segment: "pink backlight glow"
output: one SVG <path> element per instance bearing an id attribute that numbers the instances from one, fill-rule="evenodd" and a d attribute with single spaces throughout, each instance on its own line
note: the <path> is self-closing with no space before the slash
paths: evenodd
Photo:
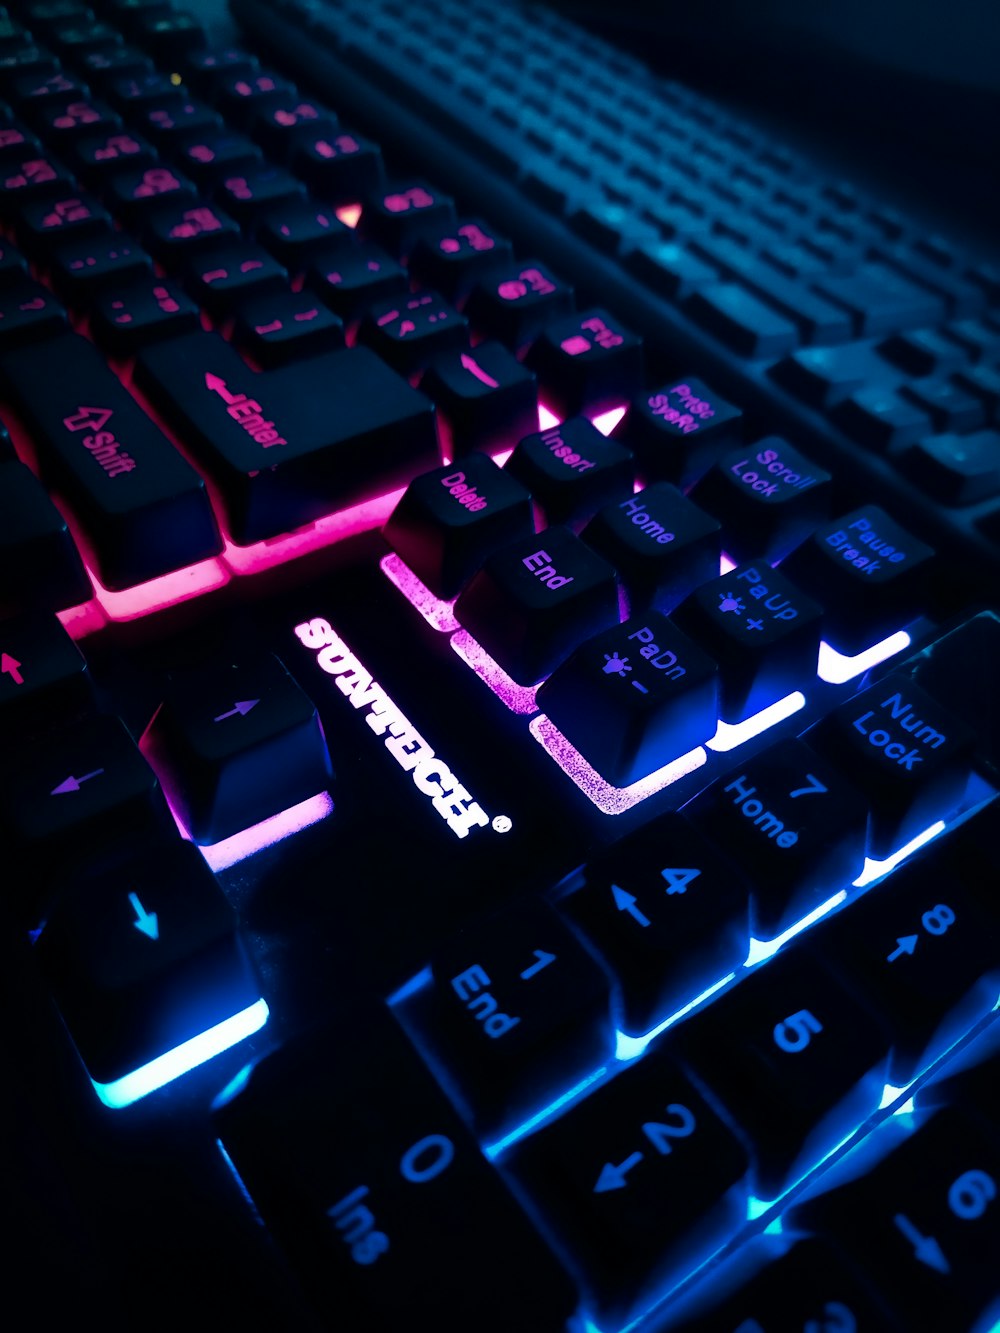
<path id="1" fill-rule="evenodd" d="M 346 226 L 352 229 L 356 228 L 360 219 L 362 208 L 361 204 L 357 203 L 343 205 L 335 210 L 336 217 Z"/>
<path id="2" fill-rule="evenodd" d="M 439 632 L 451 633 L 461 628 L 454 614 L 454 600 L 444 601 L 436 597 L 396 553 L 391 553 L 382 558 L 380 566 L 385 575 L 431 626 Z"/>
<path id="3" fill-rule="evenodd" d="M 325 516 L 307 527 L 247 546 L 239 546 L 226 537 L 222 560 L 232 573 L 242 575 L 258 573 L 382 525 L 389 516 L 405 489 L 401 487 L 347 509 Z"/>
<path id="4" fill-rule="evenodd" d="M 107 624 L 107 619 L 101 606 L 95 598 L 85 603 L 57 612 L 57 617 L 72 638 L 76 641 L 96 632 Z"/>
<path id="5" fill-rule="evenodd" d="M 95 599 L 112 622 L 127 622 L 179 604 L 223 587 L 229 582 L 230 575 L 219 558 L 214 557 L 121 591 L 112 591 L 103 587 L 93 570 L 88 567 L 88 573 L 95 587 Z"/>
<path id="6" fill-rule="evenodd" d="M 215 844 L 199 846 L 199 850 L 212 871 L 217 873 L 294 834 L 328 817 L 333 812 L 334 803 L 328 792 L 323 791 L 251 827 Z"/>
<path id="7" fill-rule="evenodd" d="M 538 711 L 534 687 L 526 687 L 516 683 L 466 630 L 461 629 L 450 639 L 451 646 L 458 655 L 489 687 L 511 712 L 523 715 L 531 715 Z"/>
<path id="8" fill-rule="evenodd" d="M 580 753 L 545 715 L 541 714 L 529 723 L 529 732 L 598 809 L 609 815 L 622 814 L 650 796 L 704 765 L 707 759 L 705 748 L 700 746 L 677 758 L 626 788 L 613 787 L 593 769 Z"/>
<path id="9" fill-rule="evenodd" d="M 583 414 L 589 416 L 596 429 L 606 436 L 610 434 L 626 414 L 627 410 L 627 403 L 604 410 L 591 416 L 588 411 Z M 539 400 L 538 408 L 539 430 L 544 431 L 559 425 L 563 419 L 550 407 Z"/>

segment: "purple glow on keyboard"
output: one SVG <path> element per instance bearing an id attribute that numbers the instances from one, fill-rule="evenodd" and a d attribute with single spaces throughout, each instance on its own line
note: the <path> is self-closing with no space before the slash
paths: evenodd
<path id="1" fill-rule="evenodd" d="M 396 553 L 390 553 L 381 560 L 380 566 L 386 576 L 432 627 L 439 632 L 452 633 L 461 628 L 454 614 L 455 599 L 444 601 L 436 597 Z"/>
<path id="2" fill-rule="evenodd" d="M 625 415 L 627 410 L 627 405 L 621 405 L 606 410 L 592 417 L 592 423 L 599 432 L 606 436 L 610 435 L 614 429 Z"/>
<path id="3" fill-rule="evenodd" d="M 612 786 L 593 769 L 580 753 L 545 715 L 541 714 L 529 723 L 529 731 L 596 807 L 606 814 L 617 815 L 630 809 L 643 800 L 704 765 L 707 759 L 705 748 L 700 746 L 677 758 L 626 788 Z"/>
<path id="4" fill-rule="evenodd" d="M 216 873 L 248 858 L 257 852 L 325 819 L 333 812 L 334 803 L 328 792 L 323 791 L 253 826 L 215 844 L 199 846 L 199 850 L 212 871 Z"/>
<path id="5" fill-rule="evenodd" d="M 340 207 L 335 210 L 335 216 L 346 226 L 352 229 L 357 227 L 362 211 L 362 206 L 358 203 L 352 203 Z"/>
<path id="6" fill-rule="evenodd" d="M 560 424 L 561 418 L 555 414 L 552 410 L 540 401 L 538 407 L 539 429 L 544 431 Z"/>
<path id="7" fill-rule="evenodd" d="M 535 695 L 535 687 L 526 687 L 516 683 L 466 630 L 460 629 L 451 639 L 451 646 L 458 655 L 489 687 L 512 712 L 530 716 L 538 711 Z"/>
<path id="8" fill-rule="evenodd" d="M 724 552 L 720 554 L 720 577 L 729 573 L 737 567 L 738 562 L 734 560 Z"/>
<path id="9" fill-rule="evenodd" d="M 794 691 L 768 707 L 736 724 L 729 724 L 720 719 L 715 736 L 706 743 L 709 748 L 717 752 L 728 752 L 791 716 L 805 706 L 806 700 L 802 692 Z"/>
<path id="10" fill-rule="evenodd" d="M 101 605 L 111 622 L 127 622 L 187 601 L 224 587 L 232 577 L 219 558 L 214 557 L 121 591 L 112 591 L 103 587 L 92 569 L 87 569 L 95 587 L 95 600 Z"/>
<path id="11" fill-rule="evenodd" d="M 842 655 L 824 640 L 820 645 L 817 672 L 821 679 L 832 684 L 844 684 L 909 646 L 911 641 L 910 635 L 904 631 L 898 631 L 853 657 Z"/>
<path id="12" fill-rule="evenodd" d="M 401 497 L 405 488 L 397 489 L 322 518 L 307 527 L 247 546 L 238 546 L 226 537 L 223 561 L 234 574 L 243 575 L 258 573 L 382 525 Z"/>

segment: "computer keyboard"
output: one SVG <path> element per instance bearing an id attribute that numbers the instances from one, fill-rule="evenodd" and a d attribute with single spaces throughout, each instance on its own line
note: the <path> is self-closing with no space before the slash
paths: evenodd
<path id="1" fill-rule="evenodd" d="M 1000 469 L 1000 269 L 808 162 L 720 105 L 651 71 L 539 5 L 231 0 L 241 42 L 158 0 L 22 0 L 0 19 L 0 822 L 8 851 L 4 956 L 8 1274 L 33 1300 L 32 1326 L 56 1329 L 85 1309 L 108 1326 L 589 1333 L 990 1332 L 1000 1323 L 998 756 Z"/>

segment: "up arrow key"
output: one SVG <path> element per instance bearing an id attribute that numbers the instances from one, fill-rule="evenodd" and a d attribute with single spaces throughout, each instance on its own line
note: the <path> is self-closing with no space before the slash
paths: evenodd
<path id="1" fill-rule="evenodd" d="M 135 913 L 136 919 L 133 923 L 134 927 L 153 941 L 157 940 L 159 935 L 158 918 L 156 913 L 148 913 L 143 906 L 138 896 L 134 891 L 128 894 L 129 901 Z"/>

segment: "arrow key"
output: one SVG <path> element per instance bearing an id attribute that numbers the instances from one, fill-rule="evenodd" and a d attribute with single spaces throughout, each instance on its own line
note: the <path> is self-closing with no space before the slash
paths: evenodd
<path id="1" fill-rule="evenodd" d="M 1000 1150 L 973 1118 L 953 1108 L 937 1113 L 899 1143 L 897 1124 L 881 1132 L 887 1144 L 895 1138 L 893 1149 L 862 1177 L 836 1184 L 823 1194 L 792 1208 L 785 1225 L 826 1235 L 873 1278 L 903 1326 L 909 1329 L 973 1328 L 979 1315 L 996 1299 L 996 1256 L 1000 1249 Z M 835 1183 L 852 1170 L 849 1156 L 840 1175 L 832 1177 Z"/>
<path id="2" fill-rule="evenodd" d="M 119 866 L 76 885 L 56 906 L 39 939 L 38 950 L 61 1013 L 90 1075 L 99 1084 L 111 1083 L 254 1004 L 261 994 L 237 933 L 236 917 L 199 852 L 180 838 L 161 842 Z"/>
<path id="3" fill-rule="evenodd" d="M 166 697 L 143 736 L 142 748 L 161 777 L 173 808 L 196 843 L 216 843 L 328 788 L 333 773 L 316 709 L 276 657 L 264 654 L 237 664 L 208 667 L 179 675 L 170 682 Z"/>
<path id="4" fill-rule="evenodd" d="M 653 1285 L 695 1265 L 745 1216 L 748 1154 L 737 1138 L 663 1050 L 653 1050 L 512 1150 L 507 1166 L 535 1201 L 585 1277 L 587 1295 L 615 1328 L 634 1312 Z"/>
<path id="5" fill-rule="evenodd" d="M 73 641 L 55 615 L 24 615 L 0 621 L 0 732 L 5 734 L 39 728 L 86 708 L 92 702 L 92 690 L 86 662 Z"/>

